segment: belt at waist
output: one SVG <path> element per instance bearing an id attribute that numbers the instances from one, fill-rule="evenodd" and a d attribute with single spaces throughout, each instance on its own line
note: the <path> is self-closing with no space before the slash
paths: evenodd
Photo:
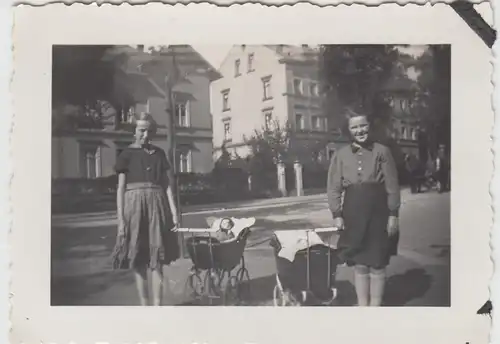
<path id="1" fill-rule="evenodd" d="M 160 185 L 154 183 L 148 182 L 137 182 L 133 183 L 130 183 L 126 185 L 126 191 L 138 190 L 143 189 L 152 189 L 163 190 L 163 187 Z"/>
<path id="2" fill-rule="evenodd" d="M 380 190 L 384 190 L 385 192 L 385 185 L 384 183 L 374 182 L 364 182 L 362 183 L 353 183 L 346 186 L 344 188 L 346 191 L 350 189 L 354 190 L 357 189 L 363 189 Z"/>

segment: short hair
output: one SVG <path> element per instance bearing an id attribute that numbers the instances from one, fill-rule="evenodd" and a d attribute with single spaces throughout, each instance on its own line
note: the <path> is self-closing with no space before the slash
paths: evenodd
<path id="1" fill-rule="evenodd" d="M 151 131 L 156 132 L 158 126 L 157 123 L 151 114 L 144 112 L 142 112 L 137 115 L 133 116 L 132 121 L 133 126 L 136 127 L 141 121 L 144 122 L 149 122 Z"/>
<path id="2" fill-rule="evenodd" d="M 367 117 L 368 119 L 368 115 L 363 111 L 358 110 L 351 107 L 346 107 L 345 110 L 344 114 L 346 119 L 349 121 L 351 119 L 355 117 Z"/>

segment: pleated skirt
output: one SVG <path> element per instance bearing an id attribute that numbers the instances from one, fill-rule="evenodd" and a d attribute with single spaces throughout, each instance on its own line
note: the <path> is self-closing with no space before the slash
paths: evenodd
<path id="1" fill-rule="evenodd" d="M 160 186 L 149 183 L 132 183 L 127 185 L 124 200 L 124 210 L 125 234 L 118 236 L 112 256 L 113 269 L 147 268 L 154 269 L 161 268 L 162 265 L 167 265 L 179 258 L 180 253 L 177 234 L 172 231 L 174 225 L 165 190 Z"/>

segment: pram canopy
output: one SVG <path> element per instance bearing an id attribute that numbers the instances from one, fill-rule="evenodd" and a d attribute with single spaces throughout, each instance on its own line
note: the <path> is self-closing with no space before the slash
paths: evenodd
<path id="1" fill-rule="evenodd" d="M 337 228 L 333 227 L 327 228 L 308 229 L 300 230 L 283 230 L 275 231 L 273 239 L 271 243 L 273 247 L 277 248 L 278 256 L 293 262 L 295 256 L 299 251 L 316 246 L 325 246 L 331 249 L 337 249 L 337 244 L 339 236 Z"/>

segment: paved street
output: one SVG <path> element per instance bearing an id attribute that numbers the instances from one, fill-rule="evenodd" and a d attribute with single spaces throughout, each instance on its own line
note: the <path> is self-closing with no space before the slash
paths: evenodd
<path id="1" fill-rule="evenodd" d="M 112 213 L 96 213 L 92 214 L 64 215 L 53 217 L 52 242 L 52 305 L 138 305 L 133 276 L 130 272 L 115 272 L 110 270 L 109 259 L 114 243 L 116 232 L 115 218 Z M 413 195 L 403 190 L 403 205 L 401 211 L 401 228 L 400 255 L 392 259 L 389 269 L 385 304 L 392 306 L 448 306 L 450 302 L 450 202 L 449 194 L 428 193 Z M 220 209 L 212 210 L 205 208 L 190 209 L 183 217 L 183 227 L 206 227 L 205 217 L 213 216 L 255 217 L 257 221 L 249 240 L 245 254 L 248 269 L 251 276 L 250 286 L 252 295 L 251 305 L 271 305 L 276 269 L 272 250 L 268 241 L 274 230 L 331 226 L 331 216 L 327 208 L 325 194 L 298 198 L 258 201 L 243 204 L 231 205 L 237 209 Z M 180 304 L 188 302 L 183 292 L 185 283 L 191 263 L 189 259 L 181 259 L 165 270 L 168 285 L 165 296 L 169 304 Z M 339 267 L 338 274 L 339 304 L 346 306 L 352 305 L 356 302 L 351 268 Z"/>

